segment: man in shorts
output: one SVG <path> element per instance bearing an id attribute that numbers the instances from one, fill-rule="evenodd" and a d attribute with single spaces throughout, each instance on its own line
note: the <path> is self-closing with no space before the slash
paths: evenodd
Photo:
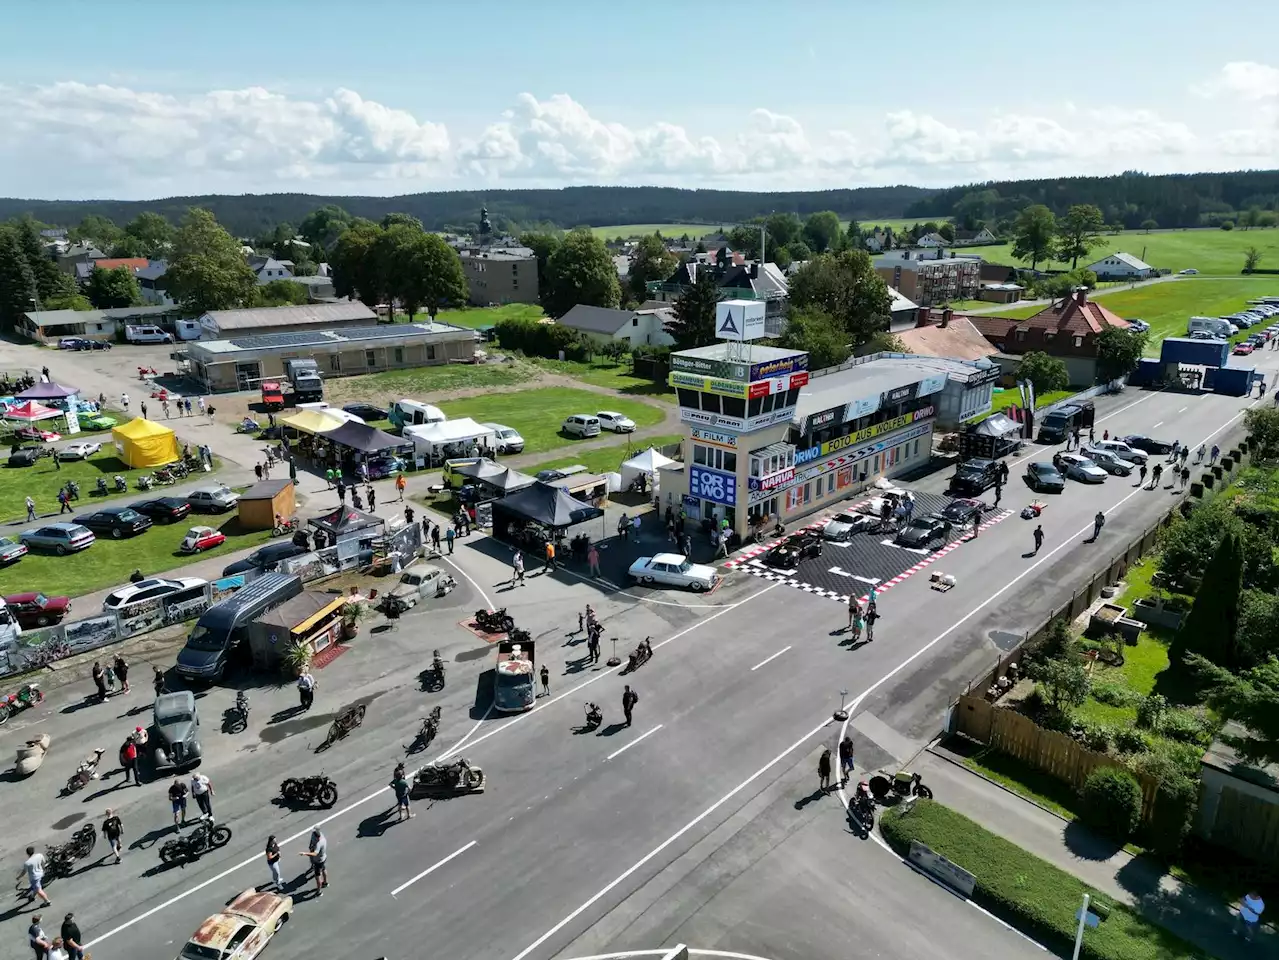
<path id="1" fill-rule="evenodd" d="M 415 816 L 410 809 L 410 786 L 403 771 L 398 769 L 391 785 L 394 791 L 397 802 L 398 821 Z"/>
<path id="2" fill-rule="evenodd" d="M 172 808 L 174 827 L 178 828 L 180 824 L 185 822 L 187 807 L 188 788 L 180 772 L 174 774 L 174 779 L 169 787 L 168 794 Z"/>
<path id="3" fill-rule="evenodd" d="M 37 852 L 34 846 L 28 846 L 26 850 L 27 858 L 19 875 L 25 873 L 29 888 L 29 900 L 41 899 L 46 906 L 52 902 L 43 889 L 42 882 L 46 861 L 44 854 Z"/>
<path id="4" fill-rule="evenodd" d="M 308 850 L 300 851 L 300 855 L 310 858 L 316 884 L 316 892 L 317 898 L 323 896 L 323 888 L 327 886 L 327 841 L 322 832 L 319 825 L 315 825 L 311 834 Z"/>

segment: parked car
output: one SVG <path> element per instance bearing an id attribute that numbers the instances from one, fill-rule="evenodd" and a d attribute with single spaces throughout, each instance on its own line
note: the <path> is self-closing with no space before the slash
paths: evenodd
<path id="1" fill-rule="evenodd" d="M 768 566 L 794 570 L 803 559 L 820 557 L 823 549 L 823 537 L 818 532 L 806 531 L 788 537 L 765 554 L 763 561 Z"/>
<path id="2" fill-rule="evenodd" d="M 949 485 L 950 492 L 958 494 L 980 495 L 987 489 L 995 486 L 1000 475 L 999 462 L 988 459 L 973 458 L 960 464 Z"/>
<path id="3" fill-rule="evenodd" d="M 82 427 L 88 427 L 91 429 L 107 429 L 113 427 L 118 423 L 117 419 L 111 416 L 100 412 L 96 414 L 91 414 L 79 417 L 79 421 Z"/>
<path id="4" fill-rule="evenodd" d="M 404 460 L 391 454 L 384 453 L 375 456 L 365 461 L 367 475 L 370 480 L 384 479 L 405 468 L 406 464 Z"/>
<path id="5" fill-rule="evenodd" d="M 1100 450 L 1112 453 L 1118 458 L 1139 466 L 1145 464 L 1148 459 L 1148 455 L 1145 451 L 1132 447 L 1126 442 L 1119 440 L 1102 440 L 1090 442 L 1089 446 L 1091 450 Z"/>
<path id="6" fill-rule="evenodd" d="M 76 337 L 64 337 L 59 340 L 58 345 L 58 350 L 78 350 L 82 348 L 82 344 L 88 343 L 84 338 Z"/>
<path id="7" fill-rule="evenodd" d="M 103 601 L 103 609 L 105 613 L 110 613 L 123 606 L 148 600 L 158 599 L 185 590 L 196 588 L 202 588 L 207 585 L 207 581 L 197 577 L 182 577 L 180 578 L 151 578 L 124 585 L 111 592 Z"/>
<path id="8" fill-rule="evenodd" d="M 86 549 L 93 544 L 96 538 L 92 531 L 76 523 L 56 522 L 45 526 L 25 531 L 20 535 L 20 541 L 31 550 L 49 550 L 60 556 Z"/>
<path id="9" fill-rule="evenodd" d="M 822 528 L 822 534 L 826 539 L 838 542 L 846 542 L 856 533 L 870 528 L 875 522 L 874 518 L 870 515 L 852 511 L 845 511 L 830 518 Z"/>
<path id="10" fill-rule="evenodd" d="M 1143 320 L 1139 319 L 1129 319 L 1130 328 L 1138 332 L 1149 332 L 1150 328 L 1150 324 Z"/>
<path id="11" fill-rule="evenodd" d="M 1254 344 L 1246 341 L 1236 344 L 1232 351 L 1234 355 L 1250 355 L 1254 350 Z"/>
<path id="12" fill-rule="evenodd" d="M 636 425 L 632 419 L 620 413 L 612 411 L 599 411 L 596 415 L 601 429 L 619 433 L 635 432 Z"/>
<path id="13" fill-rule="evenodd" d="M 1050 463 L 1039 462 L 1028 464 L 1025 473 L 1026 481 L 1033 491 L 1040 492 L 1051 492 L 1060 493 L 1065 489 L 1065 481 L 1063 475 Z"/>
<path id="14" fill-rule="evenodd" d="M 205 920 L 178 954 L 180 960 L 251 960 L 263 952 L 272 938 L 288 921 L 293 910 L 292 897 L 254 888 L 250 888 L 236 897 L 221 911 Z"/>
<path id="15" fill-rule="evenodd" d="M 520 453 L 524 448 L 525 442 L 522 436 L 514 429 L 498 423 L 485 423 L 481 425 L 494 431 L 495 435 L 494 446 L 500 455 Z"/>
<path id="16" fill-rule="evenodd" d="M 52 451 L 47 448 L 37 447 L 23 447 L 11 453 L 7 461 L 7 465 L 12 468 L 28 467 L 34 465 L 40 458 L 52 455 Z"/>
<path id="17" fill-rule="evenodd" d="M 281 561 L 310 552 L 307 548 L 289 541 L 265 545 L 241 560 L 227 566 L 222 572 L 222 576 L 229 576 L 253 570 L 266 572 L 275 570 Z"/>
<path id="18" fill-rule="evenodd" d="M 152 520 L 127 506 L 116 506 L 103 508 L 93 513 L 76 517 L 76 522 L 98 534 L 108 534 L 113 540 L 140 534 L 152 526 Z"/>
<path id="19" fill-rule="evenodd" d="M 553 469 L 547 469 L 540 471 L 535 475 L 537 480 L 550 483 L 581 473 L 585 473 L 587 468 L 583 465 L 571 465 L 563 468 Z"/>
<path id="20" fill-rule="evenodd" d="M 174 497 L 161 497 L 142 501 L 130 505 L 133 510 L 152 519 L 155 523 L 174 523 L 187 517 L 191 511 L 191 505 L 185 500 Z"/>
<path id="21" fill-rule="evenodd" d="M 1121 438 L 1130 448 L 1142 451 L 1150 455 L 1164 456 L 1172 451 L 1172 442 L 1159 440 L 1143 435 L 1133 434 Z"/>
<path id="22" fill-rule="evenodd" d="M 198 553 L 220 545 L 225 542 L 225 535 L 218 529 L 204 525 L 190 528 L 179 545 L 180 553 Z"/>
<path id="23" fill-rule="evenodd" d="M 892 512 L 908 495 L 906 490 L 893 486 L 891 482 L 882 478 L 875 483 L 876 494 L 868 500 L 857 505 L 857 511 L 877 518 L 882 516 L 886 504 Z"/>
<path id="24" fill-rule="evenodd" d="M 562 431 L 565 435 L 585 438 L 599 436 L 601 429 L 600 422 L 595 416 L 584 414 L 578 414 L 567 417 L 562 424 Z"/>
<path id="25" fill-rule="evenodd" d="M 54 455 L 61 461 L 83 460 L 101 451 L 101 444 L 97 442 L 82 441 L 66 445 Z"/>
<path id="26" fill-rule="evenodd" d="M 1103 483 L 1107 476 L 1107 471 L 1086 457 L 1073 453 L 1059 453 L 1054 456 L 1054 464 L 1066 477 L 1085 483 Z"/>
<path id="27" fill-rule="evenodd" d="M 199 763 L 202 755 L 198 710 L 194 695 L 190 690 L 168 693 L 163 693 L 156 697 L 153 704 L 153 732 L 149 742 L 152 747 L 155 770 L 167 772 L 193 766 Z"/>
<path id="28" fill-rule="evenodd" d="M 239 501 L 240 495 L 232 490 L 224 484 L 201 487 L 193 490 L 186 495 L 186 499 L 193 511 L 215 513 L 227 512 L 235 507 Z"/>
<path id="29" fill-rule="evenodd" d="M 386 409 L 367 402 L 353 402 L 346 404 L 342 407 L 343 411 L 358 417 L 365 421 L 387 419 L 389 413 Z"/>
<path id="30" fill-rule="evenodd" d="M 27 554 L 28 548 L 23 544 L 9 537 L 0 537 L 0 566 L 8 566 L 18 561 Z"/>
<path id="31" fill-rule="evenodd" d="M 1199 271 L 1195 268 L 1187 268 L 1179 271 L 1179 275 L 1188 276 L 1197 275 Z"/>
<path id="32" fill-rule="evenodd" d="M 89 339 L 84 339 L 77 349 L 81 351 L 106 350 L 111 350 L 113 345 L 110 341 Z"/>
<path id="33" fill-rule="evenodd" d="M 975 514 L 980 514 L 984 506 L 983 501 L 973 498 L 960 498 L 952 501 L 939 511 L 938 515 L 954 524 L 962 527 L 972 524 Z"/>
<path id="34" fill-rule="evenodd" d="M 679 554 L 658 554 L 651 557 L 641 557 L 634 561 L 628 572 L 631 577 L 646 585 L 659 584 L 686 587 L 698 592 L 712 589 L 720 579 L 714 567 L 694 564 Z"/>
<path id="35" fill-rule="evenodd" d="M 18 621 L 19 625 L 24 629 L 31 629 L 49 626 L 60 622 L 71 610 L 71 599 L 66 596 L 50 596 L 37 592 L 27 592 L 5 596 L 3 600 L 6 607 Z"/>
<path id="36" fill-rule="evenodd" d="M 937 540 L 946 539 L 950 534 L 953 523 L 944 517 L 936 514 L 913 518 L 896 534 L 895 544 L 914 549 L 925 547 Z"/>
<path id="37" fill-rule="evenodd" d="M 13 435 L 16 441 L 55 442 L 63 439 L 60 433 L 33 426 L 27 426 L 15 430 Z"/>
<path id="38" fill-rule="evenodd" d="M 398 584 L 389 591 L 388 596 L 402 608 L 413 608 L 420 600 L 437 597 L 446 573 L 442 568 L 422 561 L 415 561 L 403 570 Z"/>
<path id="39" fill-rule="evenodd" d="M 1107 472 L 1115 476 L 1126 477 L 1132 473 L 1132 465 L 1112 452 L 1105 450 L 1097 449 L 1092 446 L 1086 446 L 1080 449 L 1083 455 Z"/>

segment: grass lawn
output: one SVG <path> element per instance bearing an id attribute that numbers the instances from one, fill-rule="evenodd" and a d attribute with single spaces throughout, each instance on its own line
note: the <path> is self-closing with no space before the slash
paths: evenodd
<path id="1" fill-rule="evenodd" d="M 470 307 L 442 310 L 437 314 L 436 321 L 471 329 L 487 327 L 507 319 L 525 319 L 536 320 L 541 319 L 546 315 L 538 304 L 513 303 L 494 307 Z M 425 322 L 429 320 L 429 315 L 423 311 L 413 316 L 413 322 Z M 408 322 L 408 318 L 402 317 L 396 318 L 402 322 Z"/>
<path id="2" fill-rule="evenodd" d="M 1189 944 L 1092 889 L 1088 884 L 937 802 L 922 799 L 910 807 L 901 806 L 884 811 L 880 820 L 880 831 L 893 848 L 904 856 L 915 839 L 975 875 L 974 901 L 1063 955 L 1071 949 L 1077 925 L 1074 915 L 1085 892 L 1109 909 L 1109 916 L 1096 928 L 1086 932 L 1082 957 L 1121 960 L 1172 960 L 1201 957 L 1201 953 Z"/>
<path id="3" fill-rule="evenodd" d="M 632 376 L 628 362 L 615 363 L 610 359 L 600 358 L 587 362 L 579 361 L 560 361 L 542 358 L 531 358 L 530 362 L 548 371 L 576 378 L 590 384 L 614 390 L 623 395 L 637 395 L 654 397 L 673 404 L 677 398 L 673 389 L 666 383 L 656 383 L 648 379 Z"/>
<path id="4" fill-rule="evenodd" d="M 134 477 L 154 472 L 152 468 L 132 470 L 118 459 L 108 434 L 103 442 L 103 451 L 87 460 L 63 462 L 60 470 L 56 469 L 52 458 L 42 458 L 32 467 L 18 468 L 0 467 L 0 522 L 22 523 L 26 515 L 25 497 L 29 495 L 35 500 L 37 512 L 41 514 L 58 511 L 57 492 L 69 479 L 79 482 L 81 499 L 71 504 L 77 512 L 89 512 L 99 503 L 122 497 L 141 499 L 149 495 L 136 489 Z M 107 498 L 89 496 L 99 477 L 105 478 L 112 492 Z M 112 479 L 117 474 L 124 476 L 130 485 L 129 493 L 116 495 L 111 485 Z M 72 441 L 65 439 L 53 445 L 59 448 Z"/>
<path id="5" fill-rule="evenodd" d="M 590 391 L 561 387 L 547 387 L 513 392 L 471 397 L 456 401 L 445 401 L 438 405 L 449 418 L 470 417 L 480 422 L 496 422 L 514 428 L 525 440 L 525 453 L 539 453 L 573 444 L 575 440 L 560 433 L 561 423 L 566 417 L 576 413 L 592 413 L 604 409 L 613 409 L 633 419 L 639 428 L 655 425 L 663 420 L 663 411 L 650 405 L 633 400 L 603 397 Z"/>
<path id="6" fill-rule="evenodd" d="M 865 232 L 869 232 L 878 227 L 885 229 L 892 229 L 896 234 L 918 223 L 934 222 L 940 224 L 950 221 L 951 217 L 923 217 L 921 218 L 867 218 L 858 220 L 860 228 Z M 842 228 L 847 229 L 849 221 L 841 219 Z M 987 247 L 979 247 L 978 250 L 992 249 Z"/>
<path id="7" fill-rule="evenodd" d="M 679 442 L 683 439 L 683 435 L 665 435 L 661 436 L 638 438 L 629 441 L 624 440 L 595 449 L 582 451 L 578 456 L 567 456 L 539 463 L 521 471 L 532 475 L 544 470 L 581 464 L 586 467 L 588 472 L 598 474 L 617 470 L 622 462 L 652 446 L 660 449 L 665 445 Z"/>
<path id="8" fill-rule="evenodd" d="M 627 224 L 591 227 L 592 233 L 606 241 L 614 238 L 631 239 L 660 232 L 667 239 L 678 239 L 686 234 L 695 242 L 708 234 L 714 233 L 722 226 L 729 230 L 734 223 L 716 224 L 674 223 L 649 223 L 647 224 Z"/>
<path id="9" fill-rule="evenodd" d="M 365 401 L 386 406 L 400 398 L 420 399 L 423 395 L 458 390 L 512 385 L 529 382 L 537 377 L 537 369 L 525 363 L 496 364 L 450 364 L 390 371 L 351 377 L 336 378 L 325 383 L 327 399 L 337 405 L 352 401 Z"/>
<path id="10" fill-rule="evenodd" d="M 125 582 L 133 569 L 140 569 L 147 577 L 191 563 L 194 558 L 177 552 L 177 547 L 188 529 L 194 525 L 207 525 L 221 528 L 228 538 L 222 546 L 200 554 L 200 558 L 223 555 L 270 541 L 270 531 L 244 531 L 234 514 L 193 517 L 175 524 L 154 525 L 139 536 L 118 541 L 100 536 L 88 550 L 64 557 L 45 554 L 30 553 L 15 565 L 0 571 L 0 595 L 35 589 L 50 595 L 76 596 Z"/>
<path id="11" fill-rule="evenodd" d="M 1022 407 L 1022 402 L 1019 391 L 1015 389 L 996 389 L 993 393 L 992 409 L 1002 411 L 1010 405 Z M 1076 394 L 1082 388 L 1073 388 L 1064 390 L 1052 391 L 1036 397 L 1036 405 L 1039 410 Z"/>
<path id="12" fill-rule="evenodd" d="M 1108 309 L 1126 319 L 1140 318 L 1151 324 L 1147 352 L 1148 356 L 1159 356 L 1160 342 L 1166 337 L 1186 335 L 1188 318 L 1192 316 L 1218 316 L 1240 311 L 1249 299 L 1276 294 L 1278 282 L 1275 278 L 1242 277 L 1229 279 L 1205 279 L 1193 278 L 1157 284 L 1107 295 L 1097 301 Z"/>

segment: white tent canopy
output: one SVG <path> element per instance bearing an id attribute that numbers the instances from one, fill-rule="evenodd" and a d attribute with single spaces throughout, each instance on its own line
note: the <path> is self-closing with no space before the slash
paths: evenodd
<path id="1" fill-rule="evenodd" d="M 444 447 L 452 445 L 469 446 L 473 441 L 478 445 L 482 443 L 492 447 L 496 438 L 495 432 L 470 418 L 461 418 L 436 423 L 408 426 L 403 429 L 403 436 L 412 441 L 419 452 L 425 455 L 430 454 L 439 455 Z"/>
<path id="2" fill-rule="evenodd" d="M 623 463 L 620 469 L 623 487 L 630 485 L 638 475 L 645 474 L 651 477 L 659 470 L 676 463 L 676 461 L 663 455 L 655 447 L 651 447 L 646 450 L 634 456 Z"/>

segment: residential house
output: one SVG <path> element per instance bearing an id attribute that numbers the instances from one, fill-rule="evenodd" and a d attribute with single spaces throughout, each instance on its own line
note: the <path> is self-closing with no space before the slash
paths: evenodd
<path id="1" fill-rule="evenodd" d="M 867 251 L 877 253 L 891 249 L 893 244 L 893 232 L 877 227 L 864 237 L 864 246 Z"/>
<path id="2" fill-rule="evenodd" d="M 68 234 L 68 230 L 64 228 L 47 228 L 39 230 L 39 234 L 42 240 L 49 241 L 66 239 Z"/>
<path id="3" fill-rule="evenodd" d="M 953 242 L 955 246 L 966 246 L 990 244 L 995 244 L 1001 242 L 988 228 L 984 227 L 978 230 L 968 230 L 956 229 L 954 233 L 955 238 Z"/>
<path id="4" fill-rule="evenodd" d="M 623 255 L 616 255 L 611 258 L 620 281 L 624 280 L 629 276 L 630 266 L 630 257 Z"/>
<path id="5" fill-rule="evenodd" d="M 1010 373 L 1024 354 L 1039 351 L 1063 360 L 1067 367 L 1071 383 L 1092 385 L 1096 379 L 1098 335 L 1108 327 L 1129 328 L 1129 323 L 1101 305 L 1088 299 L 1086 290 L 1081 289 L 1071 295 L 1048 306 L 1032 317 L 1022 320 L 975 315 L 970 315 L 969 319 L 982 335 L 1001 352 L 1000 363 Z"/>
<path id="6" fill-rule="evenodd" d="M 887 289 L 891 299 L 889 330 L 895 333 L 902 329 L 912 328 L 915 324 L 918 312 L 921 308 L 915 303 L 891 287 Z"/>
<path id="7" fill-rule="evenodd" d="M 148 260 L 144 258 L 105 258 L 100 260 L 90 261 L 76 264 L 74 275 L 78 283 L 82 285 L 87 283 L 94 269 L 111 270 L 125 268 L 136 275 L 137 270 L 144 268 L 148 265 Z"/>
<path id="8" fill-rule="evenodd" d="M 906 251 L 895 251 L 884 255 L 873 261 L 876 271 L 890 287 L 921 306 L 934 306 L 956 300 L 976 298 L 980 287 L 981 259 L 975 256 L 958 256 L 955 252 L 940 249 L 930 253 Z"/>
<path id="9" fill-rule="evenodd" d="M 994 357 L 999 351 L 977 328 L 967 316 L 955 314 L 949 307 L 938 310 L 920 306 L 916 311 L 915 325 L 909 329 L 895 331 L 895 335 L 902 341 L 910 353 L 921 356 L 941 357 L 972 361 Z"/>
<path id="10" fill-rule="evenodd" d="M 1100 281 L 1118 281 L 1146 279 L 1157 275 L 1157 271 L 1151 266 L 1133 255 L 1123 252 L 1116 252 L 1089 265 L 1085 268 L 1094 272 Z"/>
<path id="11" fill-rule="evenodd" d="M 278 280 L 289 280 L 294 279 L 291 262 L 283 261 L 265 255 L 253 254 L 248 257 L 248 264 L 255 274 L 259 285 L 263 285 Z"/>
<path id="12" fill-rule="evenodd" d="M 47 345 L 54 345 L 63 337 L 79 337 L 103 341 L 115 341 L 118 331 L 126 325 L 151 324 L 171 329 L 180 312 L 176 307 L 165 305 L 149 305 L 134 307 L 111 308 L 100 310 L 77 310 L 29 311 L 18 321 L 17 328 L 22 334 Z"/>
<path id="13" fill-rule="evenodd" d="M 526 247 L 513 246 L 508 248 L 480 247 L 462 250 L 459 254 L 468 285 L 468 299 L 473 306 L 515 303 L 539 303 L 537 259 L 533 251 Z"/>
<path id="14" fill-rule="evenodd" d="M 674 312 L 669 306 L 638 310 L 624 310 L 577 304 L 556 322 L 560 325 L 573 329 L 599 342 L 614 340 L 624 341 L 632 347 L 641 345 L 670 346 L 675 340 L 665 331 L 665 326 L 674 319 Z"/>
<path id="15" fill-rule="evenodd" d="M 309 300 L 313 302 L 324 302 L 336 299 L 336 294 L 332 277 L 317 275 L 315 276 L 294 276 L 291 282 L 300 284 L 307 288 Z"/>
<path id="16" fill-rule="evenodd" d="M 55 259 L 59 270 L 70 275 L 75 275 L 77 264 L 86 264 L 106 259 L 106 254 L 92 245 L 80 244 L 70 244 L 63 248 L 57 250 Z"/>
<path id="17" fill-rule="evenodd" d="M 715 276 L 716 283 L 726 299 L 764 300 L 766 307 L 766 336 L 773 337 L 781 335 L 789 296 L 789 285 L 784 271 L 775 264 L 746 261 L 742 254 L 733 252 L 727 246 L 715 251 L 696 255 L 678 265 L 674 273 L 665 281 L 656 281 L 648 284 L 648 298 L 673 304 L 704 270 Z"/>
<path id="18" fill-rule="evenodd" d="M 144 302 L 151 304 L 171 306 L 177 303 L 168 293 L 163 284 L 163 278 L 167 270 L 167 262 L 163 260 L 149 262 L 145 267 L 134 270 Z"/>
<path id="19" fill-rule="evenodd" d="M 332 303 L 210 311 L 199 317 L 198 322 L 202 330 L 202 339 L 234 339 L 239 341 L 258 335 L 292 332 L 337 331 L 349 328 L 365 328 L 377 322 L 377 315 L 361 302 L 345 300 Z"/>
<path id="20" fill-rule="evenodd" d="M 934 249 L 945 248 L 949 242 L 937 232 L 931 232 L 921 235 L 916 241 L 914 246 L 919 248 Z"/>

